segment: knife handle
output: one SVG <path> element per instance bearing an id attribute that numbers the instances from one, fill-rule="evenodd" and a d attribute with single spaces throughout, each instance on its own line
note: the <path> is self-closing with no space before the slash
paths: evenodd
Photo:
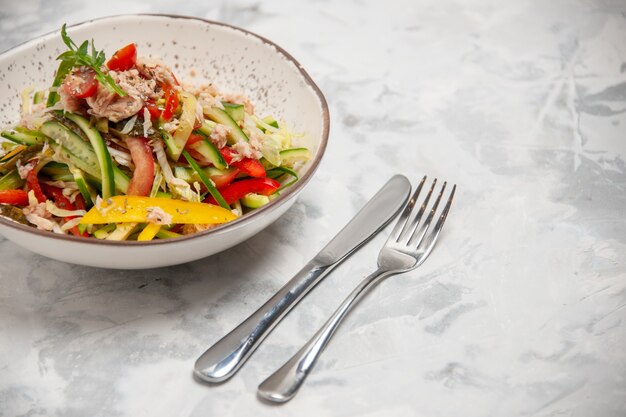
<path id="1" fill-rule="evenodd" d="M 212 346 L 199 357 L 194 366 L 194 374 L 202 380 L 213 383 L 227 380 L 240 368 L 264 339 L 279 322 L 334 265 L 321 265 L 311 260 L 286 284 L 270 299 L 254 313 L 232 331 Z"/>

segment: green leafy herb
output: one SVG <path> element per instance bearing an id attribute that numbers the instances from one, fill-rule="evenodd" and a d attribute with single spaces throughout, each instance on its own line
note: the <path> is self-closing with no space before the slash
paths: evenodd
<path id="1" fill-rule="evenodd" d="M 106 59 L 105 52 L 96 50 L 92 39 L 90 46 L 89 41 L 85 41 L 79 46 L 67 35 L 66 28 L 66 23 L 61 27 L 61 36 L 63 41 L 69 50 L 59 55 L 56 59 L 61 61 L 54 80 L 53 86 L 57 87 L 61 85 L 62 81 L 72 68 L 79 66 L 86 66 L 92 69 L 96 74 L 96 79 L 109 90 L 121 96 L 126 96 L 126 93 L 120 88 L 109 74 L 105 74 L 101 69 Z M 48 106 L 53 105 L 58 99 L 58 93 L 51 93 L 48 99 Z"/>

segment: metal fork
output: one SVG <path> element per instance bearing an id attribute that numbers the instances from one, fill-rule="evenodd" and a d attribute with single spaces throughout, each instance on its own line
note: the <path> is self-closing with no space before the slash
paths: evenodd
<path id="1" fill-rule="evenodd" d="M 412 196 L 379 254 L 377 270 L 367 277 L 355 288 L 318 332 L 286 363 L 258 386 L 258 395 L 268 401 L 283 403 L 293 398 L 309 374 L 318 358 L 343 319 L 362 297 L 378 283 L 390 276 L 410 271 L 421 265 L 432 251 L 448 214 L 456 188 L 454 184 L 446 203 L 432 231 L 427 235 L 429 229 L 445 190 L 447 182 L 444 183 L 424 222 L 422 220 L 438 179 L 434 180 L 422 204 L 416 208 L 417 200 L 426 180 L 425 175 Z"/>

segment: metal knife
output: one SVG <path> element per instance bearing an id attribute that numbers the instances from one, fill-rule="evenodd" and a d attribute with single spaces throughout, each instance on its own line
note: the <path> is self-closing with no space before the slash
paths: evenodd
<path id="1" fill-rule="evenodd" d="M 395 174 L 334 238 L 288 282 L 271 298 L 254 313 L 200 356 L 194 365 L 194 374 L 200 379 L 212 383 L 225 381 L 234 375 L 271 331 L 290 310 L 319 282 L 338 265 L 383 229 L 405 204 L 411 191 L 410 181 L 404 176 Z"/>

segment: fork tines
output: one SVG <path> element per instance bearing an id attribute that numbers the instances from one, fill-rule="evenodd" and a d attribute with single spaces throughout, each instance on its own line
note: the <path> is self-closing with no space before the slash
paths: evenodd
<path id="1" fill-rule="evenodd" d="M 410 218 L 428 176 L 424 176 L 413 194 L 390 236 L 397 242 L 410 246 L 419 246 L 424 238 L 429 229 L 445 191 L 448 182 L 444 182 L 434 203 L 430 209 L 424 223 L 422 220 L 427 210 L 428 205 L 435 189 L 437 178 L 433 180 L 426 196 L 418 210 Z M 445 221 L 451 205 L 456 189 L 456 183 L 450 193 L 447 202 L 442 211 L 433 230 L 426 242 L 426 250 L 429 250 L 436 239 Z"/>

